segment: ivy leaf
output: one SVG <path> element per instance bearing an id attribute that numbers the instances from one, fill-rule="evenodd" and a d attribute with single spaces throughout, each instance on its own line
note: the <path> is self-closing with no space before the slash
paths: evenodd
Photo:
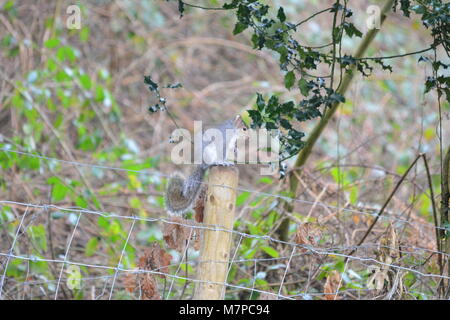
<path id="1" fill-rule="evenodd" d="M 287 73 L 286 74 L 284 80 L 284 84 L 287 89 L 291 89 L 295 82 L 295 75 L 293 71 L 292 70 Z"/>

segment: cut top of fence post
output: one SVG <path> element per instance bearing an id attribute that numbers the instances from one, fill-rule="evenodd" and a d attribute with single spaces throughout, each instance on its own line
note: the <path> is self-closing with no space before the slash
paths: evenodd
<path id="1" fill-rule="evenodd" d="M 225 290 L 223 290 L 228 271 L 228 267 L 232 237 L 230 232 L 211 230 L 204 230 L 203 234 L 197 273 L 197 278 L 199 281 L 195 289 L 194 299 L 199 300 L 216 300 L 223 299 Z M 207 225 L 214 225 L 228 230 L 232 230 L 235 216 L 236 194 L 236 188 L 238 184 L 238 170 L 234 167 L 212 167 L 209 174 L 204 218 L 203 222 Z"/>

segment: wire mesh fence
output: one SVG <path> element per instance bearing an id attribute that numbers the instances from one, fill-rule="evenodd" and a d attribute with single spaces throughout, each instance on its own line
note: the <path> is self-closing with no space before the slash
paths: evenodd
<path id="1" fill-rule="evenodd" d="M 439 267 L 438 258 L 448 260 L 448 254 L 436 250 L 433 239 L 437 227 L 430 222 L 405 217 L 392 212 L 381 217 L 382 224 L 367 241 L 357 246 L 351 244 L 356 242 L 340 234 L 340 228 L 349 227 L 344 220 L 323 219 L 321 223 L 311 223 L 296 216 L 291 217 L 296 223 L 290 241 L 281 241 L 269 230 L 252 229 L 249 225 L 240 225 L 238 220 L 234 231 L 215 225 L 208 225 L 178 217 L 145 215 L 137 210 L 115 210 L 111 212 L 43 203 L 31 203 L 0 199 L 2 234 L 0 245 L 0 298 L 5 299 L 191 299 L 198 280 L 199 250 L 204 230 L 227 232 L 232 234 L 233 242 L 227 274 L 227 281 L 223 283 L 206 282 L 223 285 L 227 298 L 246 299 L 362 299 L 437 298 L 437 288 L 447 284 L 450 279 Z M 307 208 L 306 212 L 322 210 L 325 216 L 348 215 L 354 217 L 372 219 L 376 216 L 376 211 L 330 205 L 324 202 L 295 199 L 280 195 L 242 188 L 237 190 L 270 198 L 294 201 Z M 107 170 L 126 171 L 149 173 L 144 171 L 67 161 L 19 151 L 0 149 L 6 153 L 14 153 L 47 161 L 55 161 L 63 164 Z M 368 228 L 352 230 L 355 234 Z M 159 176 L 165 176 L 157 172 L 151 172 Z"/>

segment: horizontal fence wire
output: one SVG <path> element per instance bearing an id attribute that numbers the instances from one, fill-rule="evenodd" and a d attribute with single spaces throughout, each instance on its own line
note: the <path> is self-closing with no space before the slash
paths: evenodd
<path id="1" fill-rule="evenodd" d="M 305 204 L 319 206 L 325 208 L 351 213 L 376 217 L 377 215 L 377 209 L 373 209 L 373 212 L 357 210 L 349 208 L 345 208 L 327 204 L 319 201 L 311 201 L 280 195 L 240 187 L 234 188 L 227 186 L 221 186 L 243 192 L 247 192 L 273 198 Z M 155 171 L 136 170 L 104 165 L 99 165 L 58 159 L 15 150 L 13 150 L 6 148 L 0 148 L 0 151 L 9 152 L 45 160 L 58 162 L 77 166 L 88 167 L 107 170 L 113 170 L 117 171 L 137 173 L 155 175 L 153 176 L 169 178 L 170 175 Z M 407 220 L 386 215 L 381 215 L 378 219 L 386 220 L 390 220 L 401 223 L 412 225 L 421 225 L 428 228 L 432 228 L 440 230 L 448 230 L 444 227 L 436 226 L 430 223 L 425 223 L 417 221 L 412 222 Z M 202 181 L 201 184 L 209 186 L 209 182 Z"/>
<path id="2" fill-rule="evenodd" d="M 256 235 L 228 229 L 215 225 L 207 225 L 190 221 L 185 223 L 161 217 L 156 218 L 133 215 L 121 215 L 110 212 L 99 211 L 75 207 L 63 207 L 52 204 L 44 204 L 28 203 L 6 200 L 0 200 L 0 206 L 18 206 L 24 208 L 24 213 L 17 228 L 10 250 L 6 252 L 0 252 L 0 256 L 7 259 L 3 265 L 3 271 L 0 283 L 0 298 L 3 298 L 2 294 L 7 276 L 8 265 L 13 258 L 25 261 L 55 263 L 61 266 L 58 279 L 41 281 L 23 281 L 20 285 L 35 285 L 55 283 L 56 287 L 54 298 L 57 299 L 61 282 L 68 280 L 63 275 L 66 266 L 70 265 L 112 271 L 113 275 L 80 278 L 86 281 L 92 281 L 105 280 L 102 294 L 95 296 L 99 298 L 105 296 L 105 292 L 109 289 L 109 299 L 111 299 L 119 273 L 132 274 L 148 274 L 167 277 L 173 280 L 166 297 L 169 296 L 174 280 L 181 280 L 196 283 L 205 283 L 222 285 L 229 290 L 237 290 L 248 291 L 251 299 L 253 293 L 266 294 L 275 298 L 292 300 L 298 297 L 306 298 L 316 296 L 322 296 L 331 294 L 323 292 L 303 292 L 287 295 L 282 292 L 283 285 L 293 259 L 303 256 L 340 257 L 369 266 L 373 264 L 403 272 L 409 272 L 421 277 L 432 278 L 438 280 L 450 280 L 448 276 L 441 274 L 423 272 L 418 269 L 420 265 L 408 267 L 390 263 L 371 257 L 367 257 L 345 254 L 345 252 L 357 249 L 376 249 L 385 248 L 403 254 L 423 256 L 424 252 L 431 256 L 438 255 L 449 257 L 447 253 L 441 251 L 407 245 L 397 248 L 377 243 L 364 243 L 358 246 L 354 245 L 321 247 L 280 240 L 268 235 Z M 239 238 L 228 272 L 233 264 L 246 263 L 255 263 L 255 272 L 253 285 L 249 287 L 226 282 L 222 283 L 199 280 L 192 277 L 178 275 L 183 259 L 178 263 L 163 267 L 179 266 L 175 274 L 164 272 L 158 268 L 149 270 L 123 268 L 122 258 L 133 231 L 136 222 L 158 223 L 181 226 L 193 230 L 204 230 L 228 232 Z M 70 259 L 69 254 L 74 236 L 83 215 L 103 217 L 109 219 L 117 219 L 129 221 L 131 225 L 116 267 L 95 263 L 87 263 Z M 30 216 L 31 209 L 41 210 L 45 212 L 56 211 L 66 214 L 77 214 L 77 220 L 67 243 L 64 255 L 60 259 L 14 254 L 14 249 L 19 237 L 25 218 Z M 285 256 L 260 258 L 236 259 L 237 252 L 243 239 L 255 239 L 291 247 L 290 254 Z M 262 262 L 279 262 L 279 267 L 284 270 L 278 292 L 256 289 L 256 264 Z M 0 147 L 0 151 L 11 153 L 77 166 L 153 175 L 161 177 L 168 177 L 169 175 L 154 171 L 136 170 L 117 167 L 63 160 Z M 378 216 L 376 212 L 363 211 L 349 208 L 340 208 L 317 201 L 310 201 L 253 190 L 242 188 L 236 188 L 237 191 L 247 192 L 280 199 L 358 214 L 368 215 L 373 217 Z M 381 216 L 380 218 L 411 225 L 421 225 L 428 228 L 446 229 L 426 223 L 402 219 L 391 216 Z M 353 293 L 357 294 L 370 292 L 374 290 L 370 288 L 360 289 L 347 289 L 341 290 L 337 289 L 336 294 Z M 189 265 L 195 266 L 199 261 L 188 261 Z M 187 254 L 188 244 L 183 253 L 183 257 Z M 108 288 L 108 281 L 112 282 Z"/>
<path id="3" fill-rule="evenodd" d="M 56 210 L 64 212 L 70 212 L 79 214 L 74 230 L 70 239 L 64 259 L 47 259 L 34 256 L 32 257 L 13 254 L 11 249 L 9 253 L 4 253 L 0 252 L 0 256 L 28 261 L 38 261 L 79 266 L 99 269 L 112 270 L 116 273 L 109 278 L 116 279 L 118 272 L 130 273 L 134 274 L 147 273 L 155 275 L 163 275 L 170 278 L 194 282 L 201 282 L 215 284 L 221 284 L 231 288 L 270 294 L 282 299 L 292 299 L 292 297 L 282 295 L 281 291 L 277 293 L 270 292 L 228 283 L 220 283 L 209 281 L 202 281 L 194 278 L 175 275 L 155 270 L 142 270 L 126 269 L 120 266 L 120 260 L 118 266 L 114 267 L 97 264 L 91 264 L 68 260 L 67 257 L 73 235 L 78 225 L 80 215 L 84 214 L 101 216 L 107 218 L 111 218 L 127 220 L 135 221 L 158 222 L 183 226 L 187 228 L 216 231 L 228 232 L 242 237 L 255 239 L 266 240 L 276 243 L 292 246 L 294 251 L 297 248 L 308 250 L 305 252 L 277 258 L 243 259 L 233 260 L 232 263 L 271 261 L 290 259 L 303 255 L 336 256 L 359 262 L 372 263 L 402 271 L 408 271 L 422 277 L 428 277 L 440 279 L 450 279 L 450 277 L 444 275 L 421 272 L 413 268 L 387 263 L 370 257 L 361 257 L 353 255 L 349 255 L 339 252 L 359 248 L 380 247 L 379 244 L 365 244 L 358 246 L 343 246 L 324 248 L 284 241 L 268 236 L 252 235 L 233 230 L 225 229 L 217 226 L 209 225 L 186 223 L 182 223 L 161 218 L 146 218 L 134 216 L 123 216 L 104 212 L 85 209 L 60 207 L 55 205 L 23 203 L 19 202 L 1 200 L 0 205 L 11 205 L 11 204 L 23 206 L 27 211 L 31 208 L 46 210 Z M 428 249 L 409 246 L 410 249 L 424 251 L 434 254 L 441 254 L 448 256 L 446 253 Z M 12 247 L 13 248 L 20 230 L 21 225 L 19 225 Z M 400 251 L 399 249 L 388 246 L 381 246 L 393 250 Z M 131 234 L 132 228 L 128 234 L 127 243 Z M 4 283 L 6 268 L 1 283 Z M 284 267 L 287 273 L 289 263 Z M 61 280 L 62 270 L 58 282 L 58 284 Z M 303 293 L 298 296 L 306 295 L 309 293 Z M 24 214 L 21 221 L 27 215 Z"/>
<path id="4" fill-rule="evenodd" d="M 191 222 L 193 223 L 182 223 L 178 221 L 169 220 L 161 217 L 157 218 L 140 217 L 135 215 L 130 216 L 126 216 L 105 212 L 79 208 L 66 208 L 51 204 L 37 204 L 27 203 L 5 200 L 0 200 L 0 204 L 7 205 L 17 205 L 32 208 L 43 209 L 45 212 L 51 209 L 63 212 L 82 213 L 90 214 L 104 217 L 105 218 L 113 218 L 133 221 L 137 220 L 147 222 L 160 222 L 174 225 L 183 226 L 188 228 L 213 231 L 219 231 L 226 232 L 248 238 L 264 240 L 268 240 L 268 241 L 281 244 L 295 246 L 305 249 L 315 249 L 309 246 L 292 242 L 280 240 L 267 235 L 257 235 L 249 234 L 234 230 L 224 228 L 217 225 L 208 225 L 201 223 Z M 423 248 L 411 246 L 404 246 L 412 249 L 423 250 L 432 253 L 439 253 L 445 255 L 449 255 L 444 252 Z M 353 245 L 342 247 L 335 247 L 335 250 L 350 250 L 365 246 L 368 244 L 363 244 L 359 246 Z M 383 246 L 387 248 L 396 249 L 388 246 Z M 334 250 L 331 246 L 328 250 Z M 269 261 L 277 258 L 272 258 Z"/>

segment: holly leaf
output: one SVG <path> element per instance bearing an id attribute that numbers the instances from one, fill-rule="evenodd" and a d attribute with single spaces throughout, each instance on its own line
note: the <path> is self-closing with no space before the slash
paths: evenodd
<path id="1" fill-rule="evenodd" d="M 292 88 L 295 82 L 295 75 L 293 71 L 292 70 L 288 72 L 287 72 L 284 79 L 284 84 L 287 89 L 288 89 Z"/>
<path id="2" fill-rule="evenodd" d="M 144 76 L 144 83 L 148 85 L 150 90 L 151 91 L 153 92 L 158 90 L 158 84 L 153 81 L 152 80 L 150 76 Z"/>
<path id="3" fill-rule="evenodd" d="M 235 26 L 233 31 L 233 35 L 236 35 L 244 31 L 248 26 L 248 25 L 241 22 L 237 22 Z"/>
<path id="4" fill-rule="evenodd" d="M 281 22 L 285 22 L 286 20 L 286 15 L 285 15 L 283 7 L 280 7 L 278 11 L 277 16 L 280 21 Z"/>
<path id="5" fill-rule="evenodd" d="M 258 110 L 261 111 L 263 110 L 265 106 L 265 102 L 263 96 L 259 93 L 257 93 L 257 98 L 256 102 Z"/>

